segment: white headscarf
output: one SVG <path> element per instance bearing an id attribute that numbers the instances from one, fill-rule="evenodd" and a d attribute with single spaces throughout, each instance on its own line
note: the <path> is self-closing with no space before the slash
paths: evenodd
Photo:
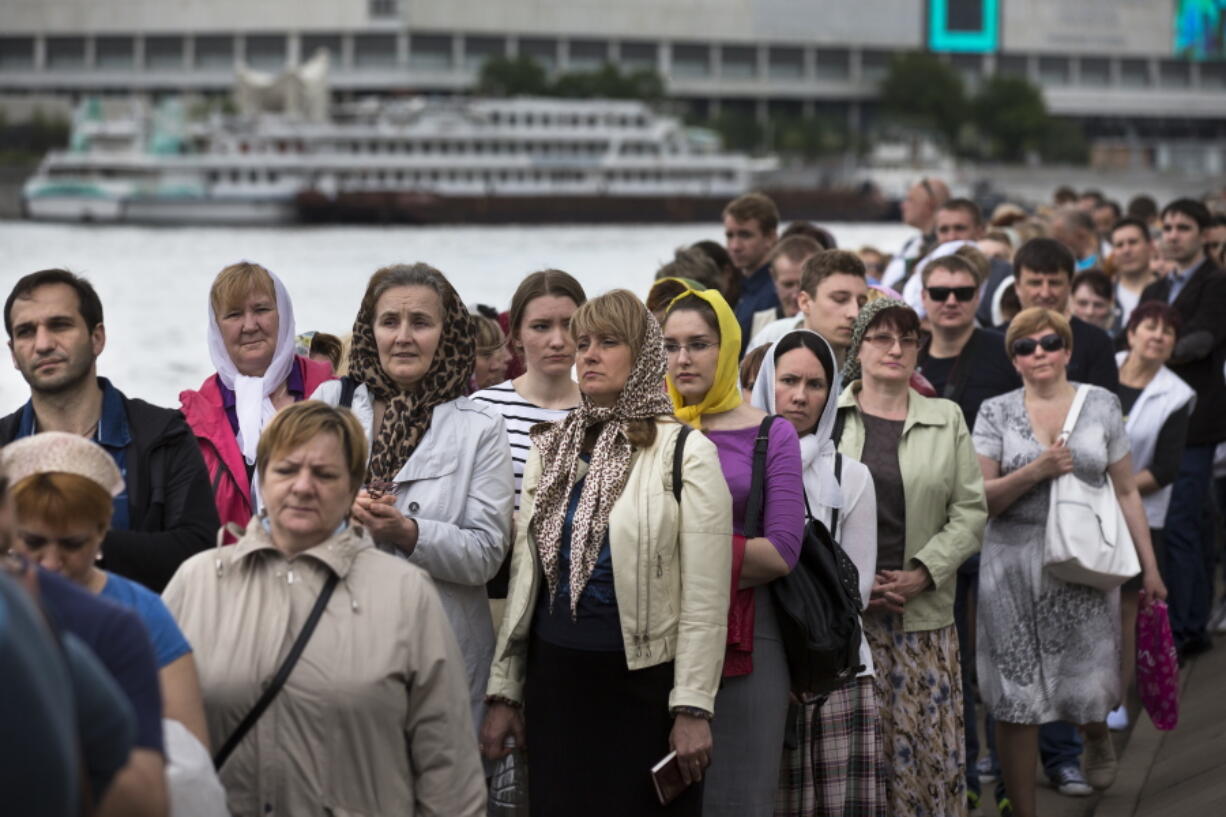
<path id="1" fill-rule="evenodd" d="M 800 441 L 806 493 L 817 502 L 830 508 L 842 508 L 844 504 L 843 492 L 834 477 L 833 467 L 836 450 L 832 435 L 836 419 L 838 398 L 841 392 L 841 375 L 834 352 L 827 341 L 819 334 L 806 329 L 798 329 L 789 332 L 767 350 L 757 377 L 751 397 L 751 404 L 771 414 L 776 414 L 775 391 L 775 363 L 776 349 L 783 340 L 794 334 L 803 333 L 814 335 L 827 350 L 831 367 L 829 390 L 826 403 L 813 433 L 800 435 Z"/>
<path id="2" fill-rule="evenodd" d="M 274 355 L 263 376 L 247 376 L 239 373 L 227 350 L 218 325 L 217 318 L 210 299 L 208 333 L 210 356 L 221 382 L 236 394 L 236 412 L 239 424 L 237 438 L 238 446 L 248 464 L 254 464 L 260 432 L 277 412 L 269 396 L 287 379 L 294 361 L 296 348 L 296 333 L 292 304 L 284 286 L 278 277 L 270 272 L 273 283 L 279 324 Z"/>

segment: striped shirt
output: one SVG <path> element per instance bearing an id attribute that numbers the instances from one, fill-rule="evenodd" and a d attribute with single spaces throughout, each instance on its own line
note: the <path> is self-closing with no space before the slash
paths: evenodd
<path id="1" fill-rule="evenodd" d="M 504 418 L 511 451 L 515 481 L 515 512 L 519 509 L 523 475 L 527 459 L 532 446 L 529 432 L 532 427 L 541 422 L 552 422 L 563 419 L 571 409 L 546 409 L 527 401 L 515 391 L 512 380 L 508 380 L 501 383 L 476 392 L 470 395 L 470 399 L 488 404 Z"/>

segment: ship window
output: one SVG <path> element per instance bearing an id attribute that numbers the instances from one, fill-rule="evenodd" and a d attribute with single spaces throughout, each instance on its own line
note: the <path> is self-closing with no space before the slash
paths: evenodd
<path id="1" fill-rule="evenodd" d="M 248 171 L 248 181 L 251 183 L 256 183 L 258 180 L 258 172 L 254 170 Z"/>
<path id="2" fill-rule="evenodd" d="M 232 170 L 230 173 L 230 179 L 231 183 L 238 183 L 240 180 L 240 175 L 238 170 Z"/>
<path id="3" fill-rule="evenodd" d="M 220 174 L 216 171 L 210 171 L 207 175 L 207 179 L 210 184 L 217 184 L 220 180 Z"/>
<path id="4" fill-rule="evenodd" d="M 268 181 L 271 183 L 276 183 L 279 178 L 279 174 L 275 171 L 270 171 L 268 174 Z"/>
<path id="5" fill-rule="evenodd" d="M 0 37 L 0 70 L 7 69 L 19 69 L 32 68 L 34 64 L 34 37 Z"/>

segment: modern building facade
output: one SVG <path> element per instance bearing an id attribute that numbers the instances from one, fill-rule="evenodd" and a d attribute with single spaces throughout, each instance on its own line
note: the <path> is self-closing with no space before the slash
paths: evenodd
<path id="1" fill-rule="evenodd" d="M 226 93 L 233 87 L 235 62 L 274 73 L 325 48 L 332 57 L 331 86 L 341 99 L 369 93 L 455 93 L 470 90 L 485 59 L 528 54 L 552 71 L 583 70 L 611 62 L 626 69 L 653 68 L 664 78 L 669 96 L 704 114 L 727 109 L 841 117 L 854 126 L 871 116 L 877 89 L 893 52 L 926 48 L 944 54 L 972 85 L 992 73 L 1023 75 L 1042 86 L 1052 112 L 1081 120 L 1094 137 L 1204 141 L 1226 136 L 1226 52 L 1222 44 L 1226 4 L 1187 0 L 794 0 L 232 0 L 5 0 L 0 8 L 0 95 Z"/>

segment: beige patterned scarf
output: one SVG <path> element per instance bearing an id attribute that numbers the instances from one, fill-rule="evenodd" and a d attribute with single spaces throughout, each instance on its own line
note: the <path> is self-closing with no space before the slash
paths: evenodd
<path id="1" fill-rule="evenodd" d="M 387 406 L 378 436 L 373 440 L 367 481 L 392 481 L 403 467 L 430 426 L 435 406 L 465 395 L 475 359 L 474 333 L 472 319 L 454 288 L 443 279 L 445 291 L 441 298 L 443 315 L 442 334 L 429 368 L 411 390 L 405 390 L 389 377 L 380 364 L 373 331 L 373 315 L 360 312 L 353 326 L 353 338 L 349 359 L 349 376 L 366 385 L 375 399 L 384 400 Z"/>
<path id="2" fill-rule="evenodd" d="M 587 428 L 603 423 L 592 450 L 589 465 L 572 525 L 569 580 L 571 616 L 575 619 L 578 600 L 594 569 L 608 525 L 611 508 L 620 496 L 629 475 L 632 447 L 626 433 L 627 421 L 673 415 L 673 406 L 663 387 L 666 365 L 660 329 L 654 318 L 648 317 L 643 347 L 623 390 L 612 408 L 596 407 L 584 394 L 580 406 L 562 421 L 533 429 L 532 437 L 543 466 L 529 529 L 538 551 L 548 584 L 550 609 L 557 591 L 560 547 L 564 522 Z"/>

